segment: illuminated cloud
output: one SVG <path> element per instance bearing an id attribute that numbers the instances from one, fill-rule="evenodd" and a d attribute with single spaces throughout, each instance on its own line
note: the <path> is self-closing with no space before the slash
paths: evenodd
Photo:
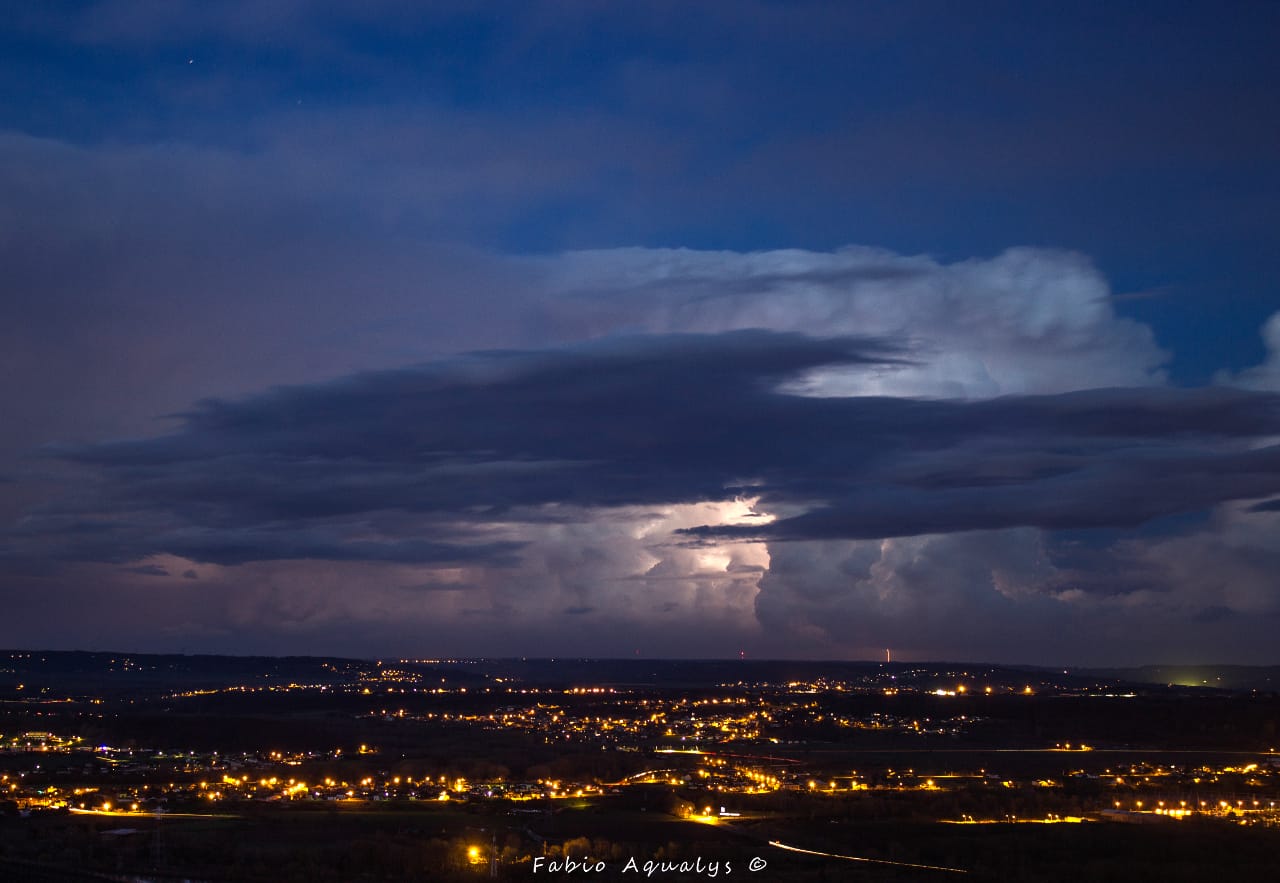
<path id="1" fill-rule="evenodd" d="M 174 432 L 155 437 L 50 449 L 48 455 L 93 477 L 90 485 L 29 515 L 8 539 L 10 558 L 125 563 L 159 581 L 198 563 L 203 591 L 234 583 L 225 615 L 247 625 L 256 617 L 313 632 L 346 620 L 486 629 L 515 619 L 550 636 L 561 617 L 634 632 L 650 646 L 675 647 L 654 637 L 701 623 L 719 653 L 738 640 L 818 640 L 827 648 L 859 647 L 910 622 L 925 646 L 958 621 L 1016 624 L 1077 599 L 1042 532 L 1127 527 L 1280 492 L 1280 454 L 1265 441 L 1280 432 L 1280 401 L 1274 395 L 1227 389 L 1134 388 L 966 400 L 796 394 L 791 381 L 816 370 L 874 374 L 929 358 L 928 351 L 877 338 L 813 338 L 793 333 L 741 331 L 611 338 L 553 350 L 493 352 L 196 405 Z"/>
<path id="2" fill-rule="evenodd" d="M 1161 383 L 1166 355 L 1155 344 L 1150 328 L 1116 315 L 1107 282 L 1085 256 L 1061 250 L 1016 248 L 992 258 L 943 263 L 927 256 L 904 256 L 878 249 L 851 247 L 831 252 L 794 250 L 748 253 L 639 249 L 570 253 L 546 261 L 551 289 L 561 296 L 549 305 L 560 322 L 583 333 L 635 327 L 661 333 L 680 331 L 714 332 L 756 328 L 824 335 L 859 334 L 913 341 L 920 358 L 875 373 L 823 370 L 800 385 L 811 394 L 976 397 Z"/>

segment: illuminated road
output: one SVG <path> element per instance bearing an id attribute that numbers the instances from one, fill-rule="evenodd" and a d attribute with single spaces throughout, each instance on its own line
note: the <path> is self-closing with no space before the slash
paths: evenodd
<path id="1" fill-rule="evenodd" d="M 768 841 L 769 846 L 792 852 L 809 855 L 857 862 L 900 867 L 964 874 L 968 873 L 967 870 L 942 866 L 935 866 L 926 864 L 903 862 L 837 854 L 801 848 L 776 841 Z"/>
<path id="2" fill-rule="evenodd" d="M 235 819 L 241 817 L 233 814 L 170 812 L 158 812 L 118 810 L 97 810 L 70 808 L 71 813 L 79 815 L 89 815 L 107 817 L 130 818 L 185 819 Z"/>

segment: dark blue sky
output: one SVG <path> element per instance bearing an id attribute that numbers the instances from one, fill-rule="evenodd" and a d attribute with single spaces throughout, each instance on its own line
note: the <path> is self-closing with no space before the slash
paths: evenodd
<path id="1" fill-rule="evenodd" d="M 1274 109 L 1280 12 L 1272 3 L 946 4 L 647 4 L 625 8 L 592 4 L 448 4 L 431 14 L 400 3 L 359 11 L 333 4 L 47 4 L 19 13 L 0 43 L 5 89 L 0 110 L 9 129 L 79 144 L 185 143 L 254 153 L 272 148 L 286 130 L 301 139 L 322 137 L 326 114 L 341 113 L 357 131 L 349 144 L 334 146 L 350 166 L 412 160 L 413 144 L 399 154 L 386 131 L 359 138 L 360 120 L 414 125 L 425 113 L 494 147 L 563 151 L 582 165 L 563 188 L 495 199 L 465 239 L 520 252 L 634 244 L 746 250 L 790 246 L 824 249 L 855 242 L 952 259 L 993 254 L 1014 243 L 1079 249 L 1095 259 L 1120 292 L 1159 292 L 1159 299 L 1126 301 L 1119 309 L 1152 325 L 1173 354 L 1174 377 L 1200 383 L 1219 367 L 1241 368 L 1262 356 L 1255 330 L 1280 301 L 1274 240 L 1280 192 L 1280 123 Z M 405 236 L 417 233 L 411 212 L 386 221 Z"/>
<path id="2" fill-rule="evenodd" d="M 1261 329 L 1280 308 L 1280 7 L 1273 3 L 483 3 L 119 2 L 34 4 L 9 13 L 0 37 L 0 246 L 7 429 L 0 432 L 3 588 L 18 600 L 0 643 L 368 652 L 454 639 L 447 652 L 603 652 L 612 646 L 563 637 L 584 620 L 631 630 L 652 653 L 860 654 L 893 641 L 909 654 L 1058 661 L 1230 658 L 1271 661 L 1263 637 L 1280 608 L 1267 579 L 1279 518 L 1256 504 L 1275 492 L 1269 418 L 1241 425 L 1238 413 L 1272 414 L 1280 366 Z M 355 439 L 313 450 L 257 413 L 327 407 L 300 422 L 325 440 L 329 421 L 352 425 Z M 726 356 L 719 394 L 652 365 L 688 358 L 688 348 Z M 548 423 L 535 407 L 561 370 L 602 373 Z M 103 637 L 95 613 L 59 631 L 45 606 L 134 607 Z M 1169 637 L 1127 641 L 1125 619 L 1161 622 Z M 830 414 L 796 391 L 856 398 Z M 499 408 L 528 444 L 511 441 L 483 408 Z M 1114 433 L 1088 415 L 1144 415 Z M 1004 410 L 971 410 L 1000 395 L 1032 397 Z M 423 362 L 434 381 L 392 396 Z M 210 397 L 248 423 L 211 421 Z M 533 623 L 522 636 L 499 624 L 519 612 Z M 896 455 L 866 461 L 862 438 Z M 920 396 L 961 410 L 915 411 Z M 128 462 L 110 444 L 137 438 Z M 460 352 L 505 351 L 459 364 Z M 771 383 L 783 401 L 753 397 Z M 1118 399 L 1106 387 L 1148 390 Z M 964 637 L 946 625 L 972 617 Z"/>

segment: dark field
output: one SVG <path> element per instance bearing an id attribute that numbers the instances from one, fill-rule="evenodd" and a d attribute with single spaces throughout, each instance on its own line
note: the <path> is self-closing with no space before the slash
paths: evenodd
<path id="1" fill-rule="evenodd" d="M 0 827 L 5 879 L 98 879 L 87 868 L 113 878 L 157 856 L 204 880 L 305 881 L 485 879 L 489 866 L 468 860 L 469 847 L 497 843 L 508 859 L 498 869 L 500 879 L 643 878 L 645 861 L 721 863 L 717 876 L 755 880 L 860 880 L 1199 881 L 1225 874 L 1255 880 L 1272 879 L 1276 841 L 1274 831 L 1189 823 L 1144 826 L 1104 822 L 1069 825 L 1008 824 L 964 826 L 926 823 L 833 821 L 828 819 L 783 817 L 734 827 L 702 825 L 646 813 L 589 805 L 563 812 L 541 827 L 578 857 L 608 864 L 604 873 L 534 871 L 531 858 L 519 854 L 530 845 L 524 818 L 431 810 L 407 811 L 353 807 L 336 810 L 267 812 L 230 819 L 174 819 L 127 822 L 133 833 L 121 833 L 121 821 L 78 817 L 49 818 L 19 827 L 11 823 Z M 807 849 L 888 861 L 935 865 L 964 870 L 967 874 L 794 854 L 766 845 L 772 839 L 804 844 Z M 710 871 L 685 873 L 653 871 L 661 879 L 707 879 Z M 748 870 L 752 857 L 768 862 L 763 871 Z M 639 870 L 623 870 L 634 856 Z M 174 879 L 152 872 L 148 879 Z"/>

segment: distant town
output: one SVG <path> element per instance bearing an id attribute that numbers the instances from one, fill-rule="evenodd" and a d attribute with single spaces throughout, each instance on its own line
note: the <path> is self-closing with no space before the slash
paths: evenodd
<path id="1" fill-rule="evenodd" d="M 1072 879 L 1096 852 L 1121 842 L 1134 855 L 1135 880 L 1194 872 L 1196 840 L 1214 843 L 1215 862 L 1262 863 L 1280 842 L 1280 704 L 1266 669 L 1180 671 L 1176 682 L 1152 682 L 1153 671 L 1107 672 L 905 663 L 626 660 L 262 658 L 6 651 L 0 653 L 0 867 L 22 879 L 468 879 L 568 872 L 589 859 L 606 875 L 665 861 L 665 875 L 694 880 L 711 867 L 761 879 L 927 879 L 958 874 L 999 880 L 1034 867 L 1034 879 Z"/>

